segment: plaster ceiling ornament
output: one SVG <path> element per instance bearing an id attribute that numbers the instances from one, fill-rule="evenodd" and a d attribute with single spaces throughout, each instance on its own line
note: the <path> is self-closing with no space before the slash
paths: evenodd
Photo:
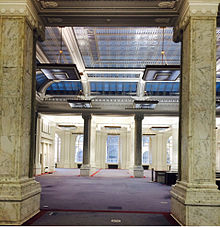
<path id="1" fill-rule="evenodd" d="M 42 1 L 40 2 L 42 7 L 45 8 L 53 8 L 58 7 L 58 3 L 55 1 Z"/>
<path id="2" fill-rule="evenodd" d="M 174 8 L 176 1 L 163 1 L 165 2 L 161 2 L 158 4 L 159 8 L 167 9 L 171 9 Z"/>

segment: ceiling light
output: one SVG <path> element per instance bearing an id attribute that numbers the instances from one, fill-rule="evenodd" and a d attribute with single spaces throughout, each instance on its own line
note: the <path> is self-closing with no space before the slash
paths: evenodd
<path id="1" fill-rule="evenodd" d="M 46 63 L 40 64 L 42 63 L 37 63 L 37 65 L 36 70 L 40 70 L 48 79 L 53 80 L 80 80 L 80 74 L 75 64 L 68 64 L 62 63 L 62 59 L 63 57 L 63 62 L 65 62 L 65 60 L 63 52 L 63 43 L 62 30 L 62 26 L 60 29 L 60 46 L 58 54 L 56 63 Z"/>
<path id="2" fill-rule="evenodd" d="M 68 104 L 69 102 L 70 107 L 75 108 L 91 108 L 91 100 L 67 100 Z"/>
<path id="3" fill-rule="evenodd" d="M 121 129 L 121 126 L 104 126 L 106 130 L 107 129 L 114 129 L 118 130 Z"/>
<path id="4" fill-rule="evenodd" d="M 75 130 L 77 127 L 74 125 L 70 125 L 64 124 L 66 125 L 62 124 L 59 124 L 58 127 L 63 130 Z"/>
<path id="5" fill-rule="evenodd" d="M 159 102 L 158 100 L 134 100 L 134 107 L 138 109 L 154 109 Z"/>
<path id="6" fill-rule="evenodd" d="M 146 81 L 175 81 L 179 78 L 180 74 L 180 66 L 176 65 L 147 65 L 144 72 L 142 79 Z"/>
<path id="7" fill-rule="evenodd" d="M 170 127 L 168 126 L 154 126 L 150 128 L 152 129 L 151 130 L 159 132 L 163 131 L 163 132 L 168 130 Z"/>

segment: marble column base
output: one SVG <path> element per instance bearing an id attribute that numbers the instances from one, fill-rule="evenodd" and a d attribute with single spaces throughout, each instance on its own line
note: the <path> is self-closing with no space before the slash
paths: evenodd
<path id="1" fill-rule="evenodd" d="M 182 225 L 192 226 L 220 226 L 220 192 L 215 184 L 206 185 L 202 184 L 187 184 L 183 182 L 177 182 L 177 184 L 172 187 L 171 194 L 171 213 L 174 218 Z"/>
<path id="2" fill-rule="evenodd" d="M 133 176 L 136 178 L 143 178 L 144 176 L 144 170 L 142 166 L 135 166 L 132 171 L 133 171 Z"/>
<path id="3" fill-rule="evenodd" d="M 91 170 L 90 165 L 85 165 L 83 163 L 80 169 L 80 176 L 90 176 L 90 174 Z"/>
<path id="4" fill-rule="evenodd" d="M 5 182 L 0 181 L 0 187 L 1 191 L 0 196 L 0 225 L 20 225 L 35 215 L 40 211 L 40 195 L 41 189 L 40 184 L 33 179 L 28 179 L 21 181 L 9 182 L 5 181 Z"/>

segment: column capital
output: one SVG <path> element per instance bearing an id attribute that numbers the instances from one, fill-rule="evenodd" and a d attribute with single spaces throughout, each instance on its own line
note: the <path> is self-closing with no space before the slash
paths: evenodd
<path id="1" fill-rule="evenodd" d="M 176 25 L 174 29 L 174 42 L 178 42 L 182 40 L 182 36 L 181 31 L 185 29 L 185 28 L 189 22 L 190 18 L 194 17 L 195 18 L 206 18 L 217 17 L 219 2 L 220 4 L 220 0 L 182 0 L 181 4 L 179 8 L 179 17 L 177 21 Z"/>
<path id="2" fill-rule="evenodd" d="M 45 28 L 43 24 L 43 23 L 38 15 L 38 11 L 32 0 L 3 0 L 1 1 L 0 2 L 0 16 L 2 17 L 6 16 L 7 17 L 25 17 L 28 22 L 36 32 L 36 36 L 37 36 L 39 40 L 43 40 L 45 35 L 44 32 Z"/>
<path id="3" fill-rule="evenodd" d="M 85 120 L 90 120 L 91 118 L 91 113 L 82 113 L 82 118 Z"/>
<path id="4" fill-rule="evenodd" d="M 144 114 L 135 114 L 134 119 L 136 120 L 140 120 L 141 122 L 144 118 Z"/>

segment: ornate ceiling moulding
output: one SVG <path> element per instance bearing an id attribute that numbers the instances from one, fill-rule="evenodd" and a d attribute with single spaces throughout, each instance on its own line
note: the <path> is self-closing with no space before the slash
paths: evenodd
<path id="1" fill-rule="evenodd" d="M 5 15 L 16 16 L 25 16 L 33 27 L 38 29 L 38 30 L 43 29 L 43 27 L 34 4 L 33 3 L 31 0 L 22 0 L 18 1 L 14 0 L 8 1 L 2 1 L 0 0 L 0 14 L 1 16 Z M 40 29 L 39 28 L 40 26 Z"/>
<path id="2" fill-rule="evenodd" d="M 183 2 L 182 0 L 181 6 L 179 9 L 179 18 L 176 24 L 175 33 L 178 33 L 174 36 L 178 36 L 179 31 L 182 29 L 184 30 L 186 26 L 189 22 L 189 19 L 192 17 L 204 17 L 202 16 L 209 17 L 216 17 L 218 12 L 218 10 L 219 0 L 215 0 L 208 2 L 210 1 L 205 2 L 201 0 L 184 0 Z"/>
<path id="3" fill-rule="evenodd" d="M 157 18 L 154 20 L 156 23 L 163 24 L 169 24 L 170 22 L 170 18 Z"/>
<path id="4" fill-rule="evenodd" d="M 47 19 L 48 23 L 52 24 L 53 23 L 62 23 L 63 22 L 63 18 L 52 17 L 48 17 Z"/>
<path id="5" fill-rule="evenodd" d="M 165 2 L 160 2 L 158 5 L 159 8 L 166 9 L 173 9 L 175 6 L 176 1 L 163 1 Z"/>
<path id="6" fill-rule="evenodd" d="M 54 8 L 59 6 L 57 2 L 55 1 L 40 1 L 42 8 L 46 9 L 47 8 Z"/>

